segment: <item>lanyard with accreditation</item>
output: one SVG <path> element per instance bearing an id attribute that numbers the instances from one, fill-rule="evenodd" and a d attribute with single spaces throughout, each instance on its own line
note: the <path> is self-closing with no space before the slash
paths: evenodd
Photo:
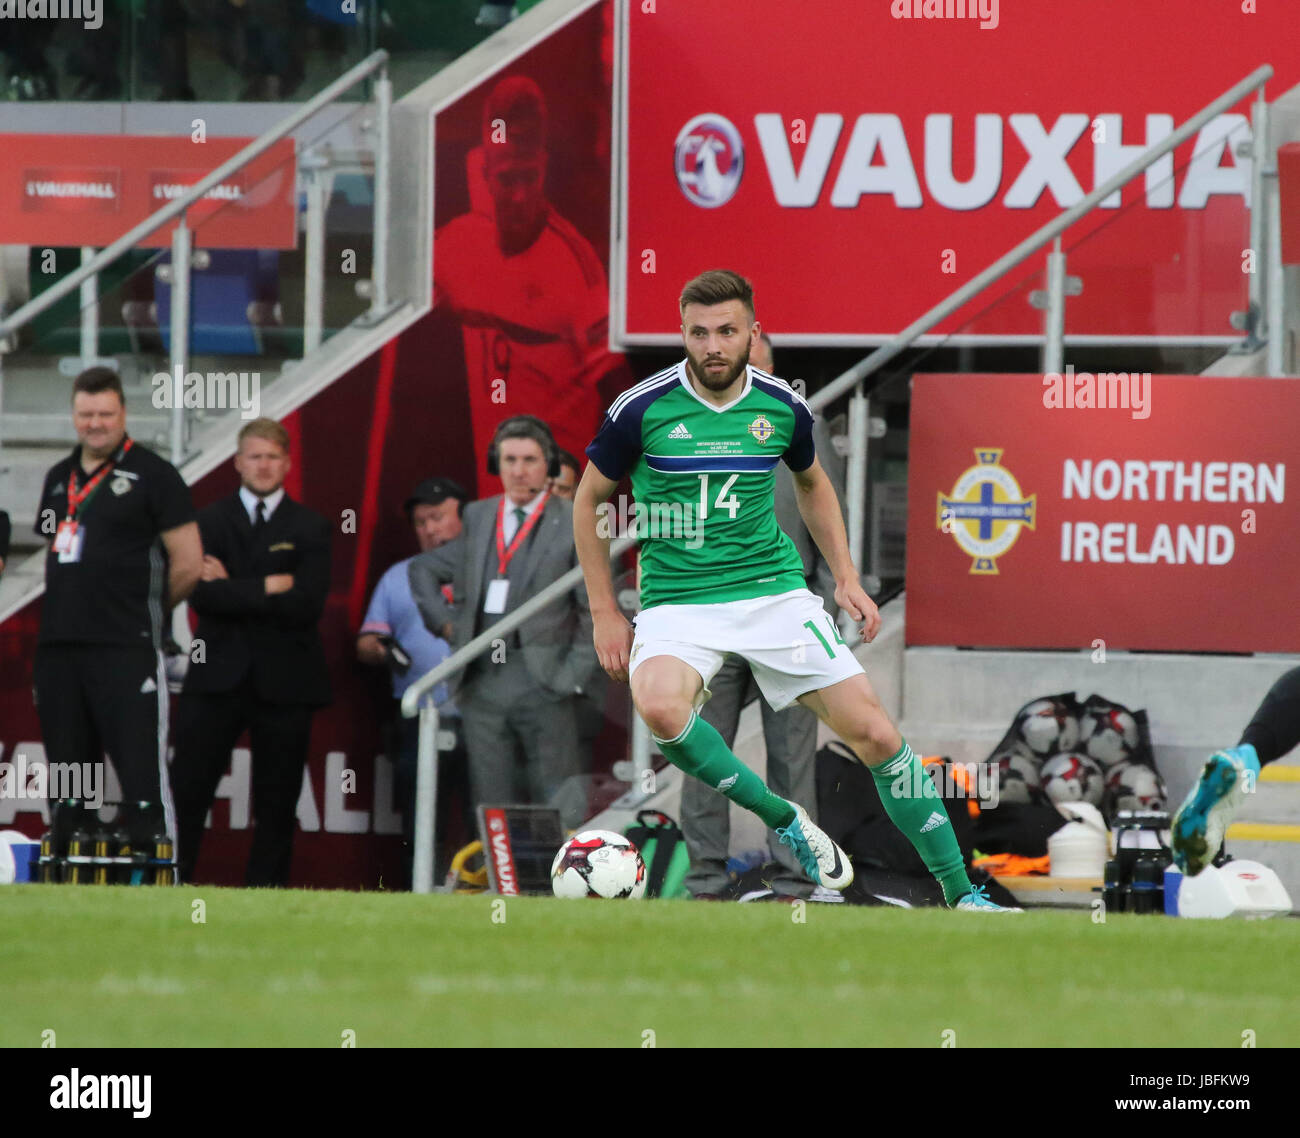
<path id="1" fill-rule="evenodd" d="M 106 463 L 79 489 L 77 484 L 79 472 L 75 464 L 69 475 L 67 495 L 67 515 L 58 527 L 52 549 L 58 556 L 60 562 L 79 562 L 85 538 L 84 527 L 79 520 L 89 500 L 133 445 L 133 440 L 128 437 Z"/>
<path id="2" fill-rule="evenodd" d="M 530 514 L 520 525 L 510 545 L 506 546 L 504 535 L 504 522 L 507 499 L 503 494 L 498 511 L 496 522 L 496 545 L 498 568 L 498 577 L 489 582 L 484 600 L 483 613 L 498 614 L 505 613 L 509 582 L 505 577 L 508 565 L 544 512 L 549 493 L 544 493 Z"/>

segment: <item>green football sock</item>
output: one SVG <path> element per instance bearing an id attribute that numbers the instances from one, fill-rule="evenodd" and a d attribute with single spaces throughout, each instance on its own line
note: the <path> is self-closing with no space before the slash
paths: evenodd
<path id="1" fill-rule="evenodd" d="M 756 814 L 770 829 L 788 826 L 796 814 L 788 801 L 771 792 L 760 777 L 737 758 L 727 746 L 719 732 L 693 711 L 687 726 L 671 741 L 652 736 L 666 758 L 689 775 L 694 776 L 732 801 Z"/>
<path id="2" fill-rule="evenodd" d="M 870 769 L 885 810 L 895 825 L 911 842 L 929 870 L 942 886 L 946 904 L 951 905 L 972 889 L 965 868 L 965 860 L 955 836 L 944 804 L 932 779 L 925 773 L 917 756 L 904 739 L 898 752 L 887 761 Z"/>

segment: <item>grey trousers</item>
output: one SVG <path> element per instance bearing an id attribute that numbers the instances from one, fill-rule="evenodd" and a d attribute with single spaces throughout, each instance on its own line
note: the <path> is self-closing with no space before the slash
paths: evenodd
<path id="1" fill-rule="evenodd" d="M 816 822 L 815 756 L 819 719 L 800 704 L 777 713 L 760 696 L 763 729 L 767 755 L 767 784 L 773 792 L 804 807 Z M 684 883 L 692 893 L 721 893 L 729 883 L 726 867 L 730 837 L 728 799 L 696 778 L 688 777 L 683 781 L 680 822 L 692 864 Z M 748 666 L 739 656 L 731 656 L 709 686 L 713 696 L 704 705 L 700 716 L 720 733 L 729 748 L 733 745 L 743 704 L 753 680 Z M 768 830 L 768 843 L 772 858 L 784 867 L 771 885 L 776 893 L 807 898 L 814 889 L 789 847 L 780 844 L 774 831 Z"/>
<path id="2" fill-rule="evenodd" d="M 461 714 L 468 760 L 472 806 L 497 803 L 553 805 L 560 809 L 565 827 L 578 826 L 585 817 L 586 793 L 575 793 L 576 776 L 584 774 L 577 725 L 575 697 L 557 698 L 534 681 L 518 651 L 499 664 L 486 661 L 474 666 L 457 693 L 456 702 Z"/>

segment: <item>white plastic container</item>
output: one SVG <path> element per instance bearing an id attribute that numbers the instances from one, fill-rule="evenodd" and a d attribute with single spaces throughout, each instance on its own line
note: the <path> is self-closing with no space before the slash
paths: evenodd
<path id="1" fill-rule="evenodd" d="M 1250 918 L 1263 918 L 1289 913 L 1291 909 L 1291 898 L 1273 870 L 1257 862 L 1246 860 L 1234 860 L 1221 867 L 1210 866 L 1194 877 L 1183 877 L 1178 892 L 1178 916 L 1220 919 L 1235 916 Z"/>
<path id="2" fill-rule="evenodd" d="M 1047 846 L 1052 877 L 1087 878 L 1101 878 L 1108 856 L 1108 840 L 1106 832 L 1086 823 L 1077 821 L 1069 823 L 1050 836 Z"/>

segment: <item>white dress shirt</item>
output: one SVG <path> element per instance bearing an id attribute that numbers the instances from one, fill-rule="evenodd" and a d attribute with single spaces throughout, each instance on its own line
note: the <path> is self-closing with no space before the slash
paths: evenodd
<path id="1" fill-rule="evenodd" d="M 541 503 L 546 492 L 542 490 L 529 502 L 519 507 L 507 496 L 505 503 L 506 508 L 503 524 L 505 542 L 507 549 L 514 539 L 520 524 L 515 515 L 515 508 L 522 508 L 525 512 L 525 521 L 532 515 Z"/>
<path id="2" fill-rule="evenodd" d="M 256 524 L 258 503 L 263 501 L 265 508 L 265 517 L 268 522 L 286 493 L 282 486 L 274 492 L 262 499 L 245 486 L 240 486 L 239 495 L 252 524 Z"/>

